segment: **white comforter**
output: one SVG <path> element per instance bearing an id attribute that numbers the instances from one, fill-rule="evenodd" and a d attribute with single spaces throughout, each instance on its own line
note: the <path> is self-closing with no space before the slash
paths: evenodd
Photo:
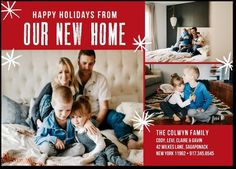
<path id="1" fill-rule="evenodd" d="M 166 48 L 164 49 L 160 49 L 152 51 L 150 51 L 146 52 L 145 61 L 148 62 L 201 62 L 207 59 L 207 57 L 202 55 L 197 55 L 193 57 L 191 57 L 191 54 L 186 52 L 176 52 L 171 50 L 171 48 Z"/>
<path id="2" fill-rule="evenodd" d="M 65 165 L 73 165 L 77 166 L 86 165 L 93 165 L 91 164 L 86 164 L 81 156 L 76 157 L 48 157 L 44 154 L 41 154 L 39 150 L 33 141 L 34 136 L 34 132 L 27 127 L 21 125 L 15 124 L 1 124 L 2 131 L 2 135 L 1 139 L 2 147 L 1 161 L 2 165 L 58 165 L 56 166 Z M 143 157 L 143 150 L 132 150 L 128 153 L 127 147 L 120 143 L 118 141 L 114 135 L 113 130 L 104 130 L 102 133 L 110 139 L 118 146 L 119 150 L 124 158 L 126 158 L 132 162 L 137 163 L 142 163 Z"/>

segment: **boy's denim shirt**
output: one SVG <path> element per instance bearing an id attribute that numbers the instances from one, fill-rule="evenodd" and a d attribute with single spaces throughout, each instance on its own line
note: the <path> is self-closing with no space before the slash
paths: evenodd
<path id="1" fill-rule="evenodd" d="M 212 98 L 210 94 L 206 88 L 206 87 L 203 83 L 199 82 L 198 83 L 194 91 L 194 94 L 196 97 L 195 101 L 192 101 L 190 105 L 189 104 L 188 109 L 193 109 L 204 108 L 202 109 L 207 110 L 209 106 L 210 106 L 212 102 Z M 184 93 L 184 99 L 186 100 L 192 95 L 191 88 L 189 83 L 187 83 L 185 84 Z"/>
<path id="2" fill-rule="evenodd" d="M 74 131 L 74 129 L 72 125 L 71 120 L 69 117 L 67 120 L 67 125 L 66 130 L 62 129 L 58 124 L 55 118 L 55 114 L 54 109 L 44 120 L 42 125 L 43 126 L 39 128 L 35 137 L 34 141 L 36 145 L 39 145 L 46 141 L 47 142 L 51 142 L 49 143 L 55 144 L 57 138 L 63 141 L 65 145 L 71 144 L 75 142 Z"/>

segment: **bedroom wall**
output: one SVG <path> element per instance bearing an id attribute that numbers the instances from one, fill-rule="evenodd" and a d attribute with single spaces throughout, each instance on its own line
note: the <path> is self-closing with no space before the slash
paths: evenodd
<path id="1" fill-rule="evenodd" d="M 167 6 L 166 10 L 167 14 L 166 23 L 167 21 L 167 47 L 171 47 L 170 46 L 175 44 L 176 42 L 177 31 L 176 27 L 194 27 L 192 26 L 201 27 L 209 27 L 209 2 L 207 1 L 203 1 L 201 2 L 196 2 L 168 6 Z M 170 17 L 172 16 L 173 12 L 173 6 L 174 6 L 175 10 L 175 15 L 177 18 L 177 24 L 175 28 L 176 29 L 173 29 L 170 23 Z"/>
<path id="2" fill-rule="evenodd" d="M 228 57 L 228 53 L 233 52 L 233 2 L 228 1 L 230 2 L 210 2 L 210 25 L 212 30 L 211 31 L 211 54 L 212 60 L 216 61 L 215 60 L 215 58 L 222 58 L 222 56 L 224 56 Z"/>

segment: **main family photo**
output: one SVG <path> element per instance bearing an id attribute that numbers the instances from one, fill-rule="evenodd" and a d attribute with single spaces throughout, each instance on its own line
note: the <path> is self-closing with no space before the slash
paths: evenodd
<path id="1" fill-rule="evenodd" d="M 123 50 L 97 50 L 41 51 L 42 50 L 27 51 L 19 50 L 14 53 L 23 55 L 20 66 L 13 69 L 8 70 L 8 66 L 3 68 L 2 122 L 2 163 L 13 165 L 71 165 L 92 165 L 105 166 L 109 165 L 128 166 L 137 166 L 143 163 L 143 136 L 138 129 L 134 130 L 132 119 L 137 111 L 141 115 L 143 111 L 142 96 L 142 83 L 135 83 L 142 80 L 142 65 L 143 61 L 141 51 L 138 55 L 132 51 Z M 2 51 L 5 53 L 10 51 Z"/>

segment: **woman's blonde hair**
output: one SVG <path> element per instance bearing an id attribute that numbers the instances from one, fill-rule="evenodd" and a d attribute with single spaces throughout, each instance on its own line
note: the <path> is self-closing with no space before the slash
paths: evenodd
<path id="1" fill-rule="evenodd" d="M 69 70 L 69 71 L 71 75 L 71 80 L 69 84 L 69 88 L 71 89 L 73 95 L 79 90 L 79 86 L 78 83 L 75 78 L 75 73 L 73 65 L 70 60 L 71 59 L 69 59 L 65 57 L 61 57 L 58 62 L 58 67 L 57 74 L 52 82 L 52 86 L 53 90 L 59 86 L 61 86 L 61 85 L 58 79 L 59 67 L 61 65 L 66 65 Z"/>

